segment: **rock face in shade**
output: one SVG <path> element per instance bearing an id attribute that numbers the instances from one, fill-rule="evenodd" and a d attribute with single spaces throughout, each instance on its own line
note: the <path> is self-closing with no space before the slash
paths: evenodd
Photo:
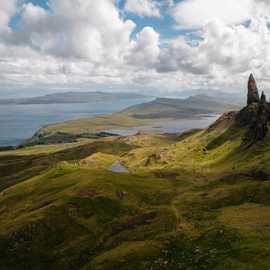
<path id="1" fill-rule="evenodd" d="M 242 147 L 250 147 L 257 142 L 262 141 L 266 139 L 270 139 L 270 135 L 268 135 L 270 122 L 270 103 L 268 101 L 264 92 L 261 93 L 261 97 L 260 98 L 256 82 L 252 74 L 251 74 L 248 81 L 247 105 L 239 111 L 235 111 L 231 112 L 225 114 L 221 117 L 212 125 L 208 129 L 209 131 L 214 128 L 221 127 L 227 130 L 228 127 L 233 132 L 240 130 L 244 132 L 242 139 Z M 217 140 L 208 144 L 207 149 L 211 149 L 214 146 L 218 145 L 221 142 Z"/>
<path id="2" fill-rule="evenodd" d="M 257 108 L 257 112 L 256 112 L 255 116 L 251 122 L 249 127 L 245 135 L 244 139 L 244 143 L 248 144 L 246 145 L 251 145 L 258 141 L 264 140 L 267 135 L 268 131 L 269 115 L 267 108 L 267 104 L 265 103 L 260 102 Z"/>
<path id="3" fill-rule="evenodd" d="M 258 141 L 264 140 L 268 133 L 268 128 L 270 120 L 270 102 L 269 104 L 263 91 L 260 99 L 259 96 L 257 85 L 252 73 L 249 78 L 248 85 L 248 95 L 247 106 L 240 111 L 236 116 L 237 124 L 243 127 L 246 127 L 247 129 L 246 133 L 243 139 L 244 144 L 250 146 Z"/>
<path id="4" fill-rule="evenodd" d="M 260 101 L 257 85 L 253 75 L 252 73 L 249 78 L 248 85 L 248 91 L 247 104 L 249 105 L 253 103 L 256 103 Z"/>
<path id="5" fill-rule="evenodd" d="M 265 104 L 266 102 L 266 94 L 265 96 L 264 92 L 262 92 L 260 102 Z"/>

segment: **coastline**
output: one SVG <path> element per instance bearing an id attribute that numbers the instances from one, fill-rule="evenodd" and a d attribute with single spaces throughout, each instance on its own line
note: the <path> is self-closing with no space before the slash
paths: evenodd
<path id="1" fill-rule="evenodd" d="M 29 146 L 39 145 L 60 144 L 75 143 L 82 139 L 94 139 L 119 136 L 131 136 L 141 132 L 143 133 L 178 134 L 197 128 L 206 128 L 211 123 L 215 121 L 221 114 L 210 114 L 208 115 L 203 115 L 193 116 L 189 118 L 174 118 L 154 119 L 140 120 L 139 125 L 136 121 L 132 124 L 124 126 L 120 123 L 112 125 L 108 125 L 109 129 L 102 125 L 98 127 L 98 123 L 93 129 L 97 132 L 86 133 L 88 132 L 75 133 L 69 133 L 60 129 L 53 132 L 51 134 L 46 131 L 51 128 L 51 127 L 79 121 L 92 120 L 98 117 L 92 117 L 81 119 L 77 119 L 60 123 L 45 126 L 40 129 L 30 138 L 23 140 L 18 144 L 0 146 L 0 151 L 15 150 Z M 115 114 L 110 115 L 98 116 L 104 118 L 114 116 Z"/>

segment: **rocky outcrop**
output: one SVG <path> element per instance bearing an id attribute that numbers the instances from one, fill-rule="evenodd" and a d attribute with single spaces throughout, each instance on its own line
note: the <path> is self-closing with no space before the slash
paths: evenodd
<path id="1" fill-rule="evenodd" d="M 256 142 L 259 141 L 263 140 L 266 136 L 268 132 L 268 128 L 269 116 L 267 112 L 266 103 L 259 103 L 258 108 L 253 121 L 251 123 L 245 135 L 244 139 L 244 143 L 248 145 L 251 145 Z"/>
<path id="2" fill-rule="evenodd" d="M 256 103 L 260 101 L 257 85 L 255 80 L 253 74 L 251 74 L 248 81 L 248 91 L 247 104 L 249 105 L 253 103 Z"/>
<path id="3" fill-rule="evenodd" d="M 262 103 L 266 103 L 267 102 L 266 99 L 266 95 L 264 94 L 264 90 L 261 95 L 260 103 L 261 102 Z"/>
<path id="4" fill-rule="evenodd" d="M 238 112 L 236 111 L 232 111 L 230 112 L 224 113 L 221 117 L 216 120 L 213 124 L 208 127 L 208 130 L 209 132 L 218 128 L 221 129 L 225 129 L 229 127 L 235 123 L 235 120 L 238 114 Z"/>
<path id="5" fill-rule="evenodd" d="M 248 85 L 248 93 L 247 106 L 242 109 L 236 116 L 236 123 L 241 127 L 245 127 L 247 130 L 243 139 L 244 144 L 250 146 L 258 141 L 264 140 L 267 135 L 268 131 L 268 127 L 270 120 L 270 102 L 269 104 L 263 91 L 260 99 L 259 96 L 257 85 L 252 73 L 249 78 Z"/>

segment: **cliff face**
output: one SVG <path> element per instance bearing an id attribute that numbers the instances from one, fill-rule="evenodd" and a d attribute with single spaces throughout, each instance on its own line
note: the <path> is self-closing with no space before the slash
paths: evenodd
<path id="1" fill-rule="evenodd" d="M 247 131 L 242 141 L 249 146 L 256 142 L 265 138 L 268 132 L 268 127 L 270 120 L 270 103 L 267 102 L 264 92 L 263 91 L 260 99 L 259 96 L 257 85 L 255 80 L 252 73 L 249 78 L 248 85 L 247 106 L 242 109 L 236 116 L 236 123 L 242 127 L 246 127 Z"/>

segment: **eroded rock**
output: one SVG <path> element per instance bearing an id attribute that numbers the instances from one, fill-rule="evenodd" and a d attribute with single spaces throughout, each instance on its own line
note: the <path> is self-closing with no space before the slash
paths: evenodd
<path id="1" fill-rule="evenodd" d="M 259 96 L 257 85 L 252 73 L 249 78 L 248 85 L 248 95 L 247 106 L 244 108 L 237 114 L 236 119 L 237 124 L 242 127 L 246 127 L 247 131 L 243 139 L 244 144 L 250 146 L 258 141 L 264 140 L 268 133 L 268 128 L 270 117 L 270 103 L 267 102 L 266 96 L 263 91 L 260 99 Z"/>
<path id="2" fill-rule="evenodd" d="M 248 81 L 248 95 L 247 104 L 249 105 L 255 102 L 256 103 L 260 101 L 257 85 L 255 80 L 253 74 L 251 74 Z"/>

